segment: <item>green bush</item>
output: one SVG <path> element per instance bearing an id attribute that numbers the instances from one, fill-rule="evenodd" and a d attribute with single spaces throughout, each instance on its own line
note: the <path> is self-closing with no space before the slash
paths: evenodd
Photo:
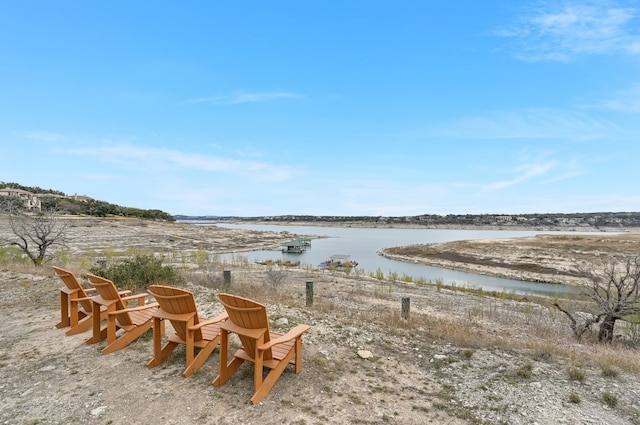
<path id="1" fill-rule="evenodd" d="M 28 264 L 30 261 L 28 257 L 16 246 L 0 246 L 0 265 L 17 264 Z"/>
<path id="2" fill-rule="evenodd" d="M 569 367 L 567 370 L 568 375 L 571 380 L 575 381 L 584 382 L 586 379 L 586 375 L 585 371 L 580 368 L 576 367 Z"/>
<path id="3" fill-rule="evenodd" d="M 161 264 L 163 260 L 152 255 L 137 255 L 132 259 L 125 259 L 113 264 L 104 264 L 96 266 L 90 269 L 90 273 L 103 277 L 112 281 L 120 288 L 127 289 L 137 292 L 147 289 L 149 285 L 156 284 L 173 285 L 183 283 L 184 279 L 173 267 Z"/>
<path id="4" fill-rule="evenodd" d="M 603 400 L 606 404 L 608 406 L 611 408 L 615 408 L 618 404 L 619 401 L 617 396 L 609 392 L 605 392 L 602 394 Z"/>
<path id="5" fill-rule="evenodd" d="M 581 399 L 579 395 L 575 392 L 571 392 L 569 395 L 569 401 L 574 404 L 579 404 L 581 403 Z"/>

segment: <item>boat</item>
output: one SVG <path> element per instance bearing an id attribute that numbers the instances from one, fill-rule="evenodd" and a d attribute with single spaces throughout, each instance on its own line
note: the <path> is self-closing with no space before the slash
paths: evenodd
<path id="1" fill-rule="evenodd" d="M 357 261 L 351 260 L 350 255 L 342 254 L 332 255 L 328 260 L 323 261 L 318 267 L 322 269 L 339 269 L 352 268 L 358 265 Z"/>
<path id="2" fill-rule="evenodd" d="M 262 265 L 273 266 L 275 265 L 283 267 L 296 267 L 300 266 L 300 261 L 282 260 L 276 260 L 269 259 L 265 260 L 257 260 L 256 263 Z"/>
<path id="3" fill-rule="evenodd" d="M 296 239 L 282 244 L 282 253 L 301 253 L 305 252 L 310 243 L 309 244 L 304 240 L 300 239 Z"/>

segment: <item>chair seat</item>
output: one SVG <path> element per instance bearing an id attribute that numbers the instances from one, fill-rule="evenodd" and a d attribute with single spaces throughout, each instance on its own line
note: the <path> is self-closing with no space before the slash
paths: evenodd
<path id="1" fill-rule="evenodd" d="M 157 310 L 157 307 L 151 308 L 143 310 L 130 312 L 129 315 L 134 326 L 139 326 L 147 322 L 152 319 L 153 315 Z"/>

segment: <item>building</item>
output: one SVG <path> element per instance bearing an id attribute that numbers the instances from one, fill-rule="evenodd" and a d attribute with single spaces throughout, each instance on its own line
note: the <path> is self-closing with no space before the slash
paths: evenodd
<path id="1" fill-rule="evenodd" d="M 26 210 L 30 211 L 37 212 L 41 211 L 41 202 L 39 198 L 34 194 L 25 190 L 12 188 L 2 188 L 0 191 L 0 196 L 2 196 L 19 199 Z"/>

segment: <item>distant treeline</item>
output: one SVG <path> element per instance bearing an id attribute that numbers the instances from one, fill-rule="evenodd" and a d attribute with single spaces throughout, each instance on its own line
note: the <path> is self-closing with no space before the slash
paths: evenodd
<path id="1" fill-rule="evenodd" d="M 66 196 L 64 192 L 59 191 L 51 189 L 43 189 L 39 187 L 35 186 L 35 187 L 24 186 L 17 183 L 8 183 L 0 182 L 0 189 L 7 188 L 24 190 L 36 194 L 48 194 L 62 196 Z"/>
<path id="2" fill-rule="evenodd" d="M 75 215 L 86 215 L 100 217 L 114 216 L 129 217 L 157 220 L 176 221 L 173 216 L 163 211 L 154 209 L 150 210 L 121 206 L 102 201 L 94 200 L 75 200 L 71 198 L 66 198 L 48 197 L 42 194 L 41 199 L 43 209 L 47 209 L 54 208 L 63 213 Z"/>
<path id="3" fill-rule="evenodd" d="M 168 221 L 172 222 L 176 219 L 171 215 L 163 211 L 154 209 L 150 210 L 129 207 L 125 207 L 84 197 L 79 197 L 69 196 L 62 192 L 56 190 L 25 186 L 15 183 L 6 183 L 0 182 L 0 189 L 5 188 L 21 189 L 37 195 L 41 202 L 41 208 L 44 210 L 55 209 L 63 214 L 96 216 L 97 217 L 116 216 Z"/>
<path id="4" fill-rule="evenodd" d="M 238 221 L 251 221 L 280 223 L 311 222 L 362 225 L 407 225 L 431 227 L 446 226 L 475 227 L 498 227 L 503 228 L 514 227 L 585 229 L 584 230 L 640 227 L 640 212 L 599 212 L 597 213 L 573 213 L 569 214 L 557 213 L 507 215 L 493 214 L 437 215 L 397 216 L 328 216 L 294 215 L 243 217 L 225 216 L 174 216 L 178 220 Z"/>

